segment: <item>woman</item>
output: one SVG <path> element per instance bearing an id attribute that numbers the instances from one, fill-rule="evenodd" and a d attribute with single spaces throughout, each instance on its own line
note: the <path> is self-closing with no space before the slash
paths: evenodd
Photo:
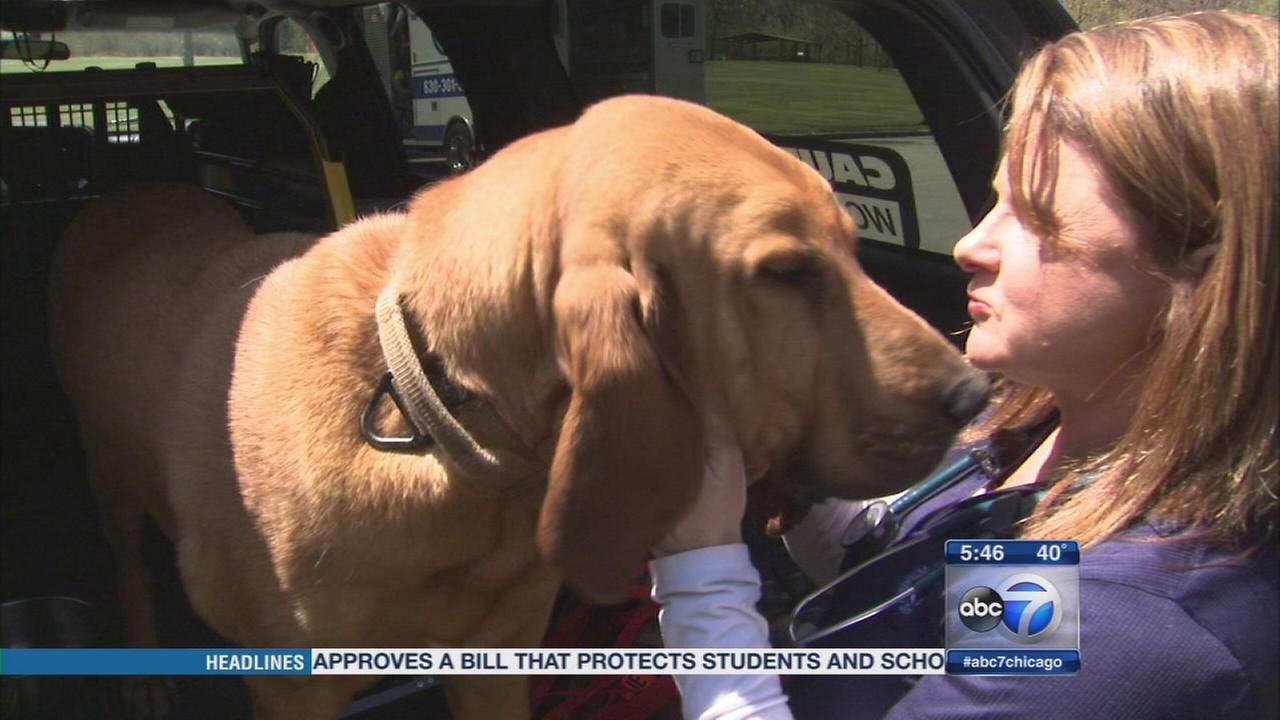
<path id="1" fill-rule="evenodd" d="M 911 684 L 881 677 L 797 678 L 786 694 L 773 676 L 694 676 L 678 678 L 687 717 L 899 717 L 1276 717 L 1278 578 L 1273 547 L 1277 524 L 1278 307 L 1280 279 L 1277 20 L 1225 11 L 1141 20 L 1071 35 L 1044 48 L 1026 63 L 1012 91 L 1012 108 L 992 211 L 954 248 L 957 263 L 970 274 L 968 356 L 975 366 L 1001 375 L 1005 389 L 969 438 L 1030 438 L 1003 455 L 1004 468 L 978 467 L 910 512 L 897 536 L 904 539 L 973 494 L 1029 484 L 1048 489 L 1017 533 L 1028 538 L 1076 538 L 1082 545 L 1080 600 L 1082 669 L 1070 679 L 930 676 Z M 752 606 L 760 591 L 737 528 L 745 485 L 738 449 L 724 439 L 714 448 L 700 503 L 656 550 L 652 570 L 665 640 L 673 647 L 762 647 L 768 644 L 765 625 Z M 930 632 L 942 618 L 916 618 L 913 626 Z"/>

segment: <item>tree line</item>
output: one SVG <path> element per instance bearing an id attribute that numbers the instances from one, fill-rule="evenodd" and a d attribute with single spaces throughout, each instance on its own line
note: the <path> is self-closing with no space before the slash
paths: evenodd
<path id="1" fill-rule="evenodd" d="M 1175 12 L 1215 9 L 1232 9 L 1276 16 L 1280 14 L 1280 0 L 1064 0 L 1063 4 L 1083 29 L 1125 20 Z"/>
<path id="2" fill-rule="evenodd" d="M 713 58 L 729 58 L 741 53 L 742 41 L 732 39 L 746 34 L 754 33 L 807 42 L 805 59 L 811 61 L 881 67 L 892 65 L 887 55 L 870 35 L 845 14 L 831 7 L 802 0 L 708 0 L 706 8 L 708 35 Z M 779 56 L 770 59 L 795 59 L 792 45 L 779 41 L 774 43 L 762 43 L 763 47 L 757 49 L 764 57 Z"/>

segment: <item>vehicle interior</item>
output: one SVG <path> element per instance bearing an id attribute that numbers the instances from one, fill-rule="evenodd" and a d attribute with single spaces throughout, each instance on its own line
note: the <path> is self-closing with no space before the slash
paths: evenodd
<path id="1" fill-rule="evenodd" d="M 119 646 L 110 555 L 98 529 L 72 417 L 50 367 L 45 326 L 48 265 L 59 234 L 79 209 L 106 191 L 136 181 L 176 181 L 198 186 L 231 202 L 258 232 L 293 230 L 327 232 L 363 214 L 397 207 L 421 187 L 458 170 L 441 158 L 415 157 L 404 140 L 414 128 L 392 90 L 401 79 L 385 67 L 386 49 L 373 39 L 369 14 L 390 4 L 345 0 L 3 0 L 0 28 L 4 68 L 0 86 L 0 238 L 3 247 L 3 451 L 0 455 L 0 598 L 8 605 L 46 596 L 78 599 L 94 610 L 89 627 L 75 639 L 84 645 Z M 768 103 L 749 98 L 741 116 L 728 111 L 729 80 L 707 87 L 707 101 L 789 148 L 826 148 L 827 158 L 890 133 L 915 184 L 904 183 L 866 201 L 905 226 L 904 208 L 914 208 L 914 236 L 902 241 L 863 239 L 860 258 L 874 278 L 944 332 L 957 334 L 963 326 L 963 280 L 944 251 L 927 252 L 931 234 L 955 240 L 986 208 L 1002 123 L 999 101 L 1027 50 L 1073 26 L 1057 3 L 1014 0 L 849 0 L 812 4 L 849 26 L 849 38 L 866 38 L 876 52 L 857 69 L 873 80 L 890 78 L 912 117 L 894 125 L 874 116 L 863 125 L 802 127 L 794 118 L 756 120 L 752 110 Z M 415 0 L 402 3 L 446 51 L 471 112 L 477 161 L 530 132 L 571 122 L 591 100 L 622 90 L 656 91 L 656 63 L 612 85 L 578 67 L 605 67 L 564 53 L 618 42 L 587 42 L 588 33 L 605 33 L 659 0 L 612 0 L 598 4 L 565 0 Z M 728 18 L 712 0 L 690 4 L 707 13 L 706 49 L 665 42 L 712 73 L 777 70 L 780 93 L 800 69 L 815 74 L 823 62 L 852 73 L 847 60 L 823 60 L 853 53 L 854 41 L 787 45 L 776 13 Z M 20 710 L 59 698 L 56 711 L 41 717 L 119 718 L 114 681 L 99 677 L 60 687 L 18 685 L 5 678 L 5 702 Z M 154 566 L 161 583 L 162 644 L 178 647 L 227 647 L 186 606 L 168 547 L 156 531 Z M 380 684 L 349 708 L 344 718 L 447 717 L 430 678 L 413 678 Z M 247 694 L 236 678 L 198 678 L 178 682 L 175 718 L 247 717 Z M 94 59 L 101 37 L 145 30 L 172 37 L 106 62 Z M 782 569 L 767 601 L 783 608 L 807 588 L 790 586 Z M 813 92 L 844 97 L 855 110 L 867 91 L 815 84 Z M 775 562 L 775 546 L 761 542 L 761 563 Z M 645 20 L 645 32 L 667 32 L 666 22 Z M 819 104 L 806 99 L 793 104 L 798 117 Z M 768 55 L 766 62 L 731 61 L 752 53 Z M 6 614 L 6 646 L 18 637 Z M 573 24 L 595 6 L 594 24 Z M 850 157 L 866 159 L 874 152 L 849 150 Z M 932 201 L 935 184 L 947 198 Z"/>

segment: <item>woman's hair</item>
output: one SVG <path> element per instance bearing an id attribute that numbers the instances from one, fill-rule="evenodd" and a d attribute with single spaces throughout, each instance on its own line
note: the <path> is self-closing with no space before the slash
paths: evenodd
<path id="1" fill-rule="evenodd" d="M 1101 171 L 1104 185 L 1136 218 L 1153 272 L 1168 281 L 1169 301 L 1151 334 L 1151 361 L 1130 427 L 1114 446 L 1065 471 L 1023 530 L 1028 536 L 1076 538 L 1088 546 L 1145 518 L 1171 521 L 1218 545 L 1245 549 L 1271 542 L 1277 528 L 1277 421 L 1280 410 L 1277 310 L 1280 279 L 1280 182 L 1277 19 L 1234 12 L 1201 12 L 1137 20 L 1069 35 L 1043 48 L 1027 62 L 1014 85 L 1005 151 L 1015 210 L 1037 228 L 1052 252 L 1056 225 L 1050 202 L 1060 142 L 1083 151 Z M 1048 392 L 1009 383 L 981 431 L 1024 428 L 1044 420 L 1055 408 Z"/>

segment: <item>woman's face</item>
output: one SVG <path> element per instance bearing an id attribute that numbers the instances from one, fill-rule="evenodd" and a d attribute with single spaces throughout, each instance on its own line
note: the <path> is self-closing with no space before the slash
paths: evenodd
<path id="1" fill-rule="evenodd" d="M 953 253 L 960 267 L 971 274 L 968 310 L 974 322 L 967 341 L 967 356 L 975 366 L 1054 393 L 1060 400 L 1121 391 L 1145 368 L 1153 324 L 1165 301 L 1168 286 L 1149 271 L 1135 225 L 1102 184 L 1091 160 L 1067 143 L 1059 147 L 1058 175 L 1051 204 L 1059 223 L 1059 237 L 1044 239 L 1014 211 L 1006 165 L 1002 163 L 995 185 L 997 203 L 976 228 L 957 243 Z"/>

